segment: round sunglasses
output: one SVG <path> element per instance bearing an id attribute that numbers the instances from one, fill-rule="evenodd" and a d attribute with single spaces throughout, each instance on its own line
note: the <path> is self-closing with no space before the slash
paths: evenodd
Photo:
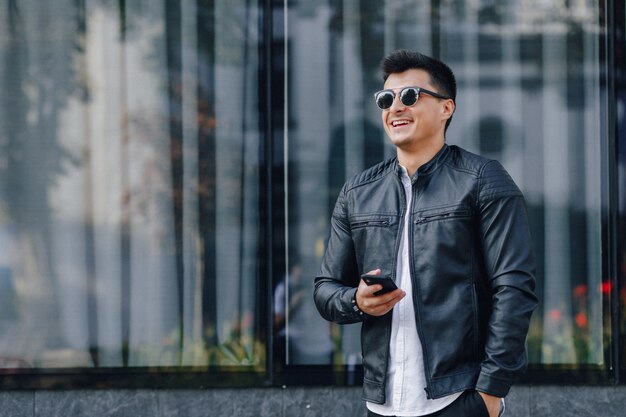
<path id="1" fill-rule="evenodd" d="M 418 100 L 420 93 L 425 93 L 439 99 L 448 99 L 450 98 L 420 87 L 403 87 L 399 93 L 400 101 L 406 106 L 413 106 Z M 396 95 L 393 89 L 385 89 L 387 90 L 382 90 L 375 93 L 375 100 L 378 107 L 383 110 L 389 109 L 392 105 Z"/>

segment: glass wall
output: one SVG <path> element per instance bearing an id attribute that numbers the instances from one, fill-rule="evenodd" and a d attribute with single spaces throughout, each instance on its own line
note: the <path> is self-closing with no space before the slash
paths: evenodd
<path id="1" fill-rule="evenodd" d="M 524 192 L 528 207 L 537 262 L 537 291 L 541 303 L 533 317 L 528 342 L 530 362 L 537 365 L 602 366 L 608 362 L 603 327 L 610 323 L 607 306 L 611 287 L 608 277 L 603 275 L 602 214 L 607 206 L 604 141 L 605 61 L 600 48 L 605 29 L 601 24 L 599 2 L 586 1 L 571 2 L 395 1 L 352 0 L 317 2 L 293 1 L 288 16 L 288 168 L 288 270 L 306 271 L 306 281 L 297 276 L 287 281 L 292 289 L 287 298 L 294 302 L 302 286 L 305 293 L 312 293 L 312 279 L 319 267 L 327 236 L 331 211 L 343 181 L 367 167 L 395 155 L 394 147 L 385 138 L 378 110 L 371 95 L 383 85 L 378 65 L 383 56 L 398 48 L 414 49 L 444 60 L 455 72 L 458 81 L 457 110 L 447 135 L 447 142 L 501 161 Z M 359 325 L 337 327 L 318 318 L 309 296 L 287 320 L 288 364 L 352 364 L 360 362 Z"/>
<path id="2" fill-rule="evenodd" d="M 620 381 L 626 380 L 626 52 L 626 41 L 622 32 L 614 41 L 615 60 L 614 64 L 615 78 L 615 90 L 614 97 L 615 101 L 616 135 L 616 165 L 615 170 L 617 178 L 615 182 L 617 214 L 616 239 L 617 246 L 615 267 L 612 271 L 616 275 L 617 289 L 613 301 L 619 305 L 619 325 L 614 327 L 619 333 L 619 344 L 616 355 L 621 373 Z M 626 27 L 626 5 L 622 2 L 616 2 L 614 19 L 617 27 Z"/>
<path id="3" fill-rule="evenodd" d="M 259 255 L 261 248 L 259 204 L 259 7 L 251 0 L 195 1 L 93 0 L 75 1 L 4 0 L 0 2 L 0 289 L 0 368 L 63 368 L 185 366 L 235 366 L 239 369 L 265 370 L 265 346 L 260 336 Z"/>
<path id="4" fill-rule="evenodd" d="M 579 1 L 389 0 L 267 0 L 0 0 L 0 375 L 37 375 L 42 371 L 95 375 L 118 371 L 138 375 L 157 369 L 167 372 L 198 371 L 200 385 L 223 383 L 223 372 L 248 371 L 276 385 L 291 371 L 331 377 L 360 368 L 359 325 L 337 326 L 321 319 L 312 302 L 313 282 L 325 248 L 331 211 L 344 180 L 395 154 L 372 98 L 383 84 L 378 62 L 397 48 L 411 48 L 444 60 L 455 70 L 458 83 L 457 110 L 446 141 L 502 162 L 526 195 L 537 265 L 537 290 L 540 300 L 528 338 L 531 367 L 539 369 L 608 370 L 617 359 L 626 373 L 626 244 L 624 68 L 623 43 L 606 50 L 609 18 L 622 19 L 616 26 L 625 28 L 623 3 Z"/>

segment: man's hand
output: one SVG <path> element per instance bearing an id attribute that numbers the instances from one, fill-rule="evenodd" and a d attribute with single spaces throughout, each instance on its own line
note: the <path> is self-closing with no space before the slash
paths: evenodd
<path id="1" fill-rule="evenodd" d="M 500 413 L 501 409 L 501 398 L 484 393 L 479 391 L 479 393 L 485 403 L 490 417 L 498 417 Z"/>
<path id="2" fill-rule="evenodd" d="M 362 280 L 361 280 L 357 289 L 356 298 L 356 303 L 360 310 L 369 315 L 374 316 L 382 316 L 391 310 L 406 294 L 402 289 L 397 289 L 391 292 L 377 296 L 373 294 L 382 289 L 382 285 L 376 284 L 369 286 Z M 368 272 L 368 275 L 380 275 L 381 271 L 380 269 L 376 269 L 376 270 Z"/>

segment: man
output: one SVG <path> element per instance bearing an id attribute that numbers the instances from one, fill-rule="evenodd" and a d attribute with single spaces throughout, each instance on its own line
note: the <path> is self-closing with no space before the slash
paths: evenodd
<path id="1" fill-rule="evenodd" d="M 532 311 L 536 305 L 534 290 L 534 271 L 525 205 L 521 192 L 500 164 L 445 143 L 445 133 L 455 110 L 456 82 L 452 71 L 442 62 L 415 52 L 400 50 L 383 59 L 384 89 L 374 96 L 381 110 L 384 129 L 397 150 L 397 156 L 368 169 L 345 183 L 332 214 L 330 236 L 319 275 L 315 280 L 315 303 L 323 318 L 339 323 L 362 322 L 363 390 L 369 416 L 472 416 L 495 417 L 503 412 L 505 397 L 515 379 L 526 367 L 525 340 Z M 399 288 L 381 295 L 379 283 L 369 286 L 359 277 L 363 274 L 388 276 Z"/>

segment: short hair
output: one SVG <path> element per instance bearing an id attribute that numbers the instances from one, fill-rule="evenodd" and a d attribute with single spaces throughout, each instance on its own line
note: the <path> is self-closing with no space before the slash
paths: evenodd
<path id="1" fill-rule="evenodd" d="M 439 94 L 451 98 L 456 103 L 456 80 L 453 71 L 443 62 L 415 51 L 400 49 L 391 53 L 384 58 L 381 63 L 381 68 L 383 72 L 383 79 L 385 82 L 391 74 L 404 72 L 412 69 L 425 70 L 429 75 L 433 84 L 437 89 Z M 446 121 L 445 129 L 447 129 L 452 119 L 452 116 Z"/>

